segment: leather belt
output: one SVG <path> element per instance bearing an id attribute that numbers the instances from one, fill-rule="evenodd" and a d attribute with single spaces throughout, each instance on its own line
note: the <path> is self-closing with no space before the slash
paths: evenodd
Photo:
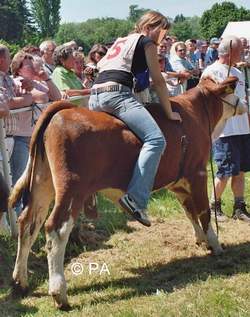
<path id="1" fill-rule="evenodd" d="M 130 91 L 130 88 L 122 85 L 121 84 L 118 84 L 114 85 L 110 85 L 97 88 L 93 88 L 92 87 L 91 92 L 92 96 L 94 94 L 106 92 L 125 91 Z"/>

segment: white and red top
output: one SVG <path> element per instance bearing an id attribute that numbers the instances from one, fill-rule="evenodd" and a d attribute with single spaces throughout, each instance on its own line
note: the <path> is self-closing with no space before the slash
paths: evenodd
<path id="1" fill-rule="evenodd" d="M 98 62 L 97 67 L 100 73 L 104 71 L 113 70 L 118 70 L 122 71 L 131 72 L 133 59 L 134 54 L 137 43 L 141 36 L 141 34 L 135 33 L 122 38 L 118 38 L 111 47 L 108 51 L 106 55 Z"/>

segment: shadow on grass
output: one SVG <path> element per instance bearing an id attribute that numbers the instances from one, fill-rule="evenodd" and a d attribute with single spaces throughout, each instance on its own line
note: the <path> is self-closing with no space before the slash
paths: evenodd
<path id="1" fill-rule="evenodd" d="M 98 202 L 98 209 L 100 210 L 101 216 L 99 220 L 94 223 L 94 230 L 91 231 L 98 236 L 93 243 L 85 242 L 85 240 L 82 244 L 74 243 L 70 239 L 66 248 L 65 264 L 71 260 L 71 258 L 77 256 L 87 250 L 91 251 L 94 250 L 112 247 L 105 244 L 112 234 L 119 230 L 129 233 L 135 231 L 127 225 L 128 220 L 127 217 L 121 212 L 110 202 L 103 197 L 99 197 Z M 13 240 L 9 237 L 0 236 L 0 286 L 1 290 L 0 295 L 2 295 L 0 299 L 0 316 L 21 316 L 24 311 L 27 314 L 34 314 L 37 310 L 21 304 L 19 299 L 13 299 L 11 292 L 11 283 L 17 249 L 17 241 Z M 28 295 L 32 293 L 36 288 L 48 280 L 48 270 L 47 259 L 44 247 L 45 245 L 45 236 L 42 229 L 29 256 L 28 268 L 29 274 L 29 288 Z M 48 295 L 41 292 L 39 296 Z M 36 294 L 32 294 L 32 296 L 36 296 Z"/>
<path id="2" fill-rule="evenodd" d="M 98 203 L 99 219 L 95 221 L 90 221 L 86 219 L 80 219 L 77 225 L 73 230 L 71 234 L 68 246 L 67 245 L 65 260 L 66 262 L 72 258 L 77 256 L 85 251 L 89 251 L 112 248 L 112 246 L 106 243 L 114 233 L 118 231 L 122 231 L 127 233 L 131 233 L 136 230 L 128 225 L 128 219 L 127 215 L 122 212 L 109 200 L 102 196 L 103 195 L 98 194 Z"/>
<path id="3" fill-rule="evenodd" d="M 4 316 L 9 317 L 7 316 L 16 317 L 24 316 L 29 316 L 33 315 L 38 312 L 38 309 L 36 307 L 32 307 L 25 305 L 21 304 L 19 301 L 10 299 L 6 299 L 4 302 L 0 301 L 1 304 L 0 309 L 0 316 Z"/>
<path id="4" fill-rule="evenodd" d="M 127 299 L 137 296 L 143 296 L 157 293 L 157 289 L 169 293 L 179 289 L 183 288 L 190 283 L 207 280 L 208 277 L 216 278 L 220 277 L 225 278 L 242 273 L 250 273 L 250 242 L 237 245 L 228 245 L 223 256 L 215 257 L 209 255 L 198 257 L 185 258 L 174 260 L 168 263 L 157 263 L 151 266 L 137 268 L 133 268 L 129 271 L 136 275 L 135 277 L 123 278 L 96 284 L 92 284 L 87 287 L 74 287 L 74 289 L 69 289 L 68 294 L 72 296 L 85 292 L 96 292 L 104 290 L 110 287 L 113 289 L 124 289 L 122 296 L 112 295 L 108 296 L 105 294 L 90 302 L 94 304 L 105 302 L 114 302 L 118 300 Z"/>
<path id="5" fill-rule="evenodd" d="M 0 316 L 5 316 L 18 317 L 27 314 L 31 315 L 35 314 L 39 310 L 34 307 L 27 306 L 20 303 L 20 299 L 13 299 L 11 292 L 10 286 L 15 259 L 17 246 L 16 241 L 9 237 L 4 236 L 0 236 L 0 300 Z M 34 279 L 33 274 L 30 280 L 32 285 L 36 284 L 37 286 L 41 282 L 46 279 L 47 274 L 44 273 L 44 268 L 43 261 L 41 256 L 36 256 L 32 253 L 30 257 L 30 265 L 29 269 L 36 272 L 36 283 L 34 283 Z"/>

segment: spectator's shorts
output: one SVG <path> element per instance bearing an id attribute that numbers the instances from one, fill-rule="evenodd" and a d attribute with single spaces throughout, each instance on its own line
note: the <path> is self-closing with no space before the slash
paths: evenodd
<path id="1" fill-rule="evenodd" d="M 250 171 L 250 133 L 245 135 L 241 135 L 224 137 L 219 138 L 213 145 L 213 157 L 218 169 L 216 175 L 219 178 L 234 176 L 238 176 L 240 172 L 246 172 Z"/>

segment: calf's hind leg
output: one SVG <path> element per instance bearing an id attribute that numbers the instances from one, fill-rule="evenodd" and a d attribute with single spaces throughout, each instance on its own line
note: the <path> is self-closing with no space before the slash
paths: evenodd
<path id="1" fill-rule="evenodd" d="M 54 195 L 54 191 L 50 174 L 49 170 L 46 168 L 40 170 L 39 174 L 37 174 L 34 180 L 31 194 L 27 205 L 21 214 L 18 220 L 19 224 L 18 247 L 17 255 L 13 275 L 13 282 L 14 294 L 18 295 L 18 293 L 25 293 L 27 289 L 28 285 L 27 267 L 28 257 L 32 246 L 36 239 L 41 227 L 45 221 L 49 208 L 49 206 L 52 200 Z"/>

